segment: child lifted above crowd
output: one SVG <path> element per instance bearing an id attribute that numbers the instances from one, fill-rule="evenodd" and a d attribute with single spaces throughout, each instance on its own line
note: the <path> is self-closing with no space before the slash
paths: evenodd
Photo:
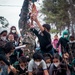
<path id="1" fill-rule="evenodd" d="M 42 53 L 49 53 L 53 55 L 53 51 L 52 50 L 53 47 L 52 47 L 52 44 L 51 44 L 51 36 L 49 32 L 50 32 L 50 25 L 49 24 L 44 24 L 42 25 L 40 24 L 40 22 L 38 21 L 37 16 L 33 15 L 31 16 L 31 23 L 32 21 L 35 21 L 40 29 L 40 31 L 38 31 L 35 28 L 33 28 L 33 25 L 31 25 L 31 30 L 37 36 L 40 44 L 41 51 Z M 31 24 L 32 24 L 32 23 Z"/>

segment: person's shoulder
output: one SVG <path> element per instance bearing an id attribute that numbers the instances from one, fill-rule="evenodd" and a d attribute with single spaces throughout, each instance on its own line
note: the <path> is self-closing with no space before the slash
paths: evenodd
<path id="1" fill-rule="evenodd" d="M 42 58 L 41 62 L 45 62 Z"/>
<path id="2" fill-rule="evenodd" d="M 33 65 L 34 64 L 34 60 L 32 58 L 29 62 L 29 64 Z"/>
<path id="3" fill-rule="evenodd" d="M 50 70 L 52 70 L 52 72 L 55 67 L 53 63 L 50 65 Z"/>
<path id="4" fill-rule="evenodd" d="M 58 38 L 61 39 L 65 39 L 62 37 Z"/>
<path id="5" fill-rule="evenodd" d="M 46 64 L 44 60 L 41 60 L 42 65 L 43 64 Z"/>
<path id="6" fill-rule="evenodd" d="M 61 37 L 60 36 L 59 41 L 63 41 L 64 39 L 65 38 Z"/>
<path id="7" fill-rule="evenodd" d="M 20 68 L 19 64 L 14 66 L 17 70 L 18 69 Z"/>
<path id="8" fill-rule="evenodd" d="M 66 63 L 61 63 L 60 66 L 66 68 Z"/>
<path id="9" fill-rule="evenodd" d="M 43 36 L 51 37 L 50 33 L 45 30 L 41 32 L 45 35 Z"/>

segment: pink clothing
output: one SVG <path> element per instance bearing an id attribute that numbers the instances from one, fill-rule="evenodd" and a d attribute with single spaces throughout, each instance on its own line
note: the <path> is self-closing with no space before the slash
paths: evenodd
<path id="1" fill-rule="evenodd" d="M 58 41 L 60 41 L 58 39 L 54 39 L 52 43 L 54 49 L 56 49 Z M 58 50 L 59 55 L 62 56 L 61 49 L 61 45 L 59 45 Z"/>
<path id="2" fill-rule="evenodd" d="M 54 39 L 52 43 L 54 49 L 56 49 L 57 44 L 59 40 L 58 39 Z"/>

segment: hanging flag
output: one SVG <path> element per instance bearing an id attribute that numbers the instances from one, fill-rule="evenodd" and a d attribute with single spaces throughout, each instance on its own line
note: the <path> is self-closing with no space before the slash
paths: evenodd
<path id="1" fill-rule="evenodd" d="M 33 3 L 30 15 L 31 16 L 35 15 L 37 18 L 38 12 L 36 8 L 36 5 Z M 31 25 L 33 25 L 33 21 L 31 21 Z"/>
<path id="2" fill-rule="evenodd" d="M 37 16 L 38 14 L 38 12 L 36 8 L 36 6 L 33 2 L 31 14 Z"/>

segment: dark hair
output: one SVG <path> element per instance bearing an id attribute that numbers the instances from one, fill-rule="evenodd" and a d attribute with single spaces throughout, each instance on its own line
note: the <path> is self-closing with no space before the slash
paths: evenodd
<path id="1" fill-rule="evenodd" d="M 51 54 L 49 53 L 47 53 L 43 55 L 44 57 L 45 62 L 47 59 L 50 59 L 52 63 L 52 58 L 53 58 Z"/>
<path id="2" fill-rule="evenodd" d="M 70 40 L 72 37 L 74 40 L 74 36 L 70 36 Z"/>
<path id="3" fill-rule="evenodd" d="M 35 60 L 39 59 L 37 60 L 42 60 L 43 58 L 42 54 L 38 52 L 35 52 L 33 55 L 33 59 Z"/>
<path id="4" fill-rule="evenodd" d="M 5 50 L 4 50 L 6 54 L 11 52 L 11 50 L 15 49 L 15 44 L 14 46 L 13 42 L 7 42 L 4 47 Z"/>
<path id="5" fill-rule="evenodd" d="M 5 30 L 1 32 L 0 35 L 2 35 L 5 31 L 7 34 L 7 30 Z"/>
<path id="6" fill-rule="evenodd" d="M 55 58 L 60 60 L 61 62 L 62 60 L 61 56 L 57 53 L 55 55 L 54 53 L 53 60 Z"/>
<path id="7" fill-rule="evenodd" d="M 16 29 L 15 25 L 14 27 L 13 25 L 11 28 L 12 31 L 13 28 Z"/>
<path id="8" fill-rule="evenodd" d="M 26 56 L 27 62 L 28 62 L 32 59 L 28 56 L 29 57 Z"/>
<path id="9" fill-rule="evenodd" d="M 24 56 L 22 56 L 18 59 L 20 64 L 21 62 L 25 63 L 27 62 L 27 58 Z"/>
<path id="10" fill-rule="evenodd" d="M 42 56 L 47 57 L 48 57 L 52 59 L 53 56 L 49 53 L 46 53 Z"/>
<path id="11" fill-rule="evenodd" d="M 51 58 L 47 56 L 47 57 L 44 58 L 45 62 L 47 59 L 51 59 Z"/>
<path id="12" fill-rule="evenodd" d="M 49 24 L 43 24 L 43 28 L 44 27 L 49 31 L 51 28 Z"/>

